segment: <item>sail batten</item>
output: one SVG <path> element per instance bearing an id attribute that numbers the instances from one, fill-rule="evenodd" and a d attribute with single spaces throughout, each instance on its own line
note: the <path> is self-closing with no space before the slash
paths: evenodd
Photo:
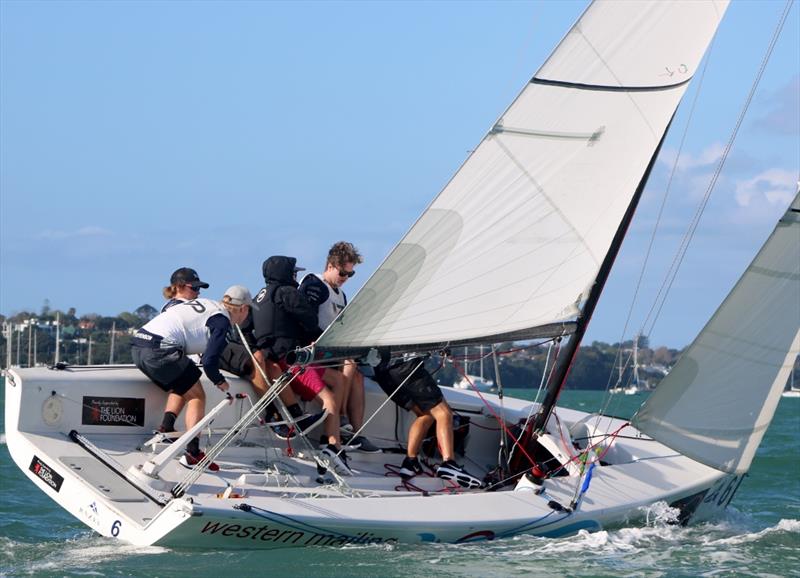
<path id="1" fill-rule="evenodd" d="M 674 3 L 651 1 L 628 3 L 597 1 L 590 6 L 506 111 L 498 119 L 469 157 L 316 345 L 319 351 L 376 346 L 398 348 L 413 344 L 489 342 L 494 336 L 540 334 L 539 328 L 574 322 L 607 254 L 620 223 L 719 22 L 727 2 L 714 0 Z"/>
<path id="2" fill-rule="evenodd" d="M 687 84 L 691 81 L 691 77 L 673 84 L 667 84 L 648 86 L 601 85 L 585 84 L 560 80 L 546 79 L 538 78 L 534 77 L 531 81 L 532 83 L 571 88 L 579 90 L 601 91 L 624 92 L 648 92 L 673 89 Z"/>

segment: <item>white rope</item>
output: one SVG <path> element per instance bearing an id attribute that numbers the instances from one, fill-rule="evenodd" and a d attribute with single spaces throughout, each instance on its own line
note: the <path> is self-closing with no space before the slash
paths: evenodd
<path id="1" fill-rule="evenodd" d="M 539 397 L 547 380 L 547 370 L 549 363 L 554 342 L 554 340 L 551 340 L 545 362 L 539 387 L 536 395 L 530 407 L 529 412 L 522 428 L 523 432 L 527 430 L 528 425 L 533 415 L 534 409 L 539 401 Z M 519 443 L 519 439 L 515 439 L 514 443 L 509 451 L 510 456 L 513 453 Z"/>
<path id="2" fill-rule="evenodd" d="M 282 417 L 298 434 L 303 444 L 309 452 L 311 458 L 316 462 L 318 466 L 330 472 L 337 481 L 341 487 L 349 489 L 351 488 L 335 470 L 333 462 L 317 452 L 307 437 L 304 431 L 297 427 L 295 421 L 281 399 L 276 394 L 273 400 Z M 236 323 L 236 327 L 242 343 L 249 355 L 253 364 L 266 382 L 268 386 L 272 385 L 270 380 L 252 352 L 240 326 Z M 299 372 L 293 376 L 292 380 L 299 375 Z M 279 393 L 283 391 L 282 387 Z"/>
<path id="3" fill-rule="evenodd" d="M 372 414 L 357 431 L 352 435 L 355 439 L 389 402 L 392 398 L 424 363 L 424 356 L 414 369 L 395 389 L 387 398 Z M 342 447 L 336 455 L 337 457 L 342 453 L 343 449 Z"/>

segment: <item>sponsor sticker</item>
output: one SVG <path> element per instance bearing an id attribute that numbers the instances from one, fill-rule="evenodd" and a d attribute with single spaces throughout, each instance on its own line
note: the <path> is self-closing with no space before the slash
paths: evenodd
<path id="1" fill-rule="evenodd" d="M 38 456 L 34 455 L 31 463 L 28 469 L 32 472 L 55 491 L 59 492 L 64 480 L 64 478 L 41 460 Z"/>
<path id="2" fill-rule="evenodd" d="M 126 426 L 143 426 L 145 414 L 145 398 L 131 398 L 83 396 L 82 425 Z"/>

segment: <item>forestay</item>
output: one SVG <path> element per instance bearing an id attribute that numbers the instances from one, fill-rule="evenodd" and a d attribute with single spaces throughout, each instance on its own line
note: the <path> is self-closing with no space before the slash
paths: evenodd
<path id="1" fill-rule="evenodd" d="M 378 346 L 425 345 L 528 338 L 569 333 L 640 180 L 727 6 L 726 0 L 688 2 L 596 2 L 588 8 L 546 62 L 340 316 L 316 344 L 322 350 Z"/>
<path id="2" fill-rule="evenodd" d="M 718 310 L 672 370 L 648 399 L 633 420 L 638 428 L 664 444 L 687 456 L 725 472 L 742 473 L 747 471 L 773 414 L 800 348 L 800 192 L 791 205 L 764 246 Z"/>

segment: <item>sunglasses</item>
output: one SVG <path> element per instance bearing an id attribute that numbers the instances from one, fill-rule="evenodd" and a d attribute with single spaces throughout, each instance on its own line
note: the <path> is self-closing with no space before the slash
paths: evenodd
<path id="1" fill-rule="evenodd" d="M 351 278 L 356 274 L 355 270 L 351 271 L 345 271 L 341 269 L 338 269 L 338 275 L 341 277 Z"/>
<path id="2" fill-rule="evenodd" d="M 190 285 L 187 286 L 193 291 L 199 293 L 201 289 L 202 288 L 200 286 Z"/>

